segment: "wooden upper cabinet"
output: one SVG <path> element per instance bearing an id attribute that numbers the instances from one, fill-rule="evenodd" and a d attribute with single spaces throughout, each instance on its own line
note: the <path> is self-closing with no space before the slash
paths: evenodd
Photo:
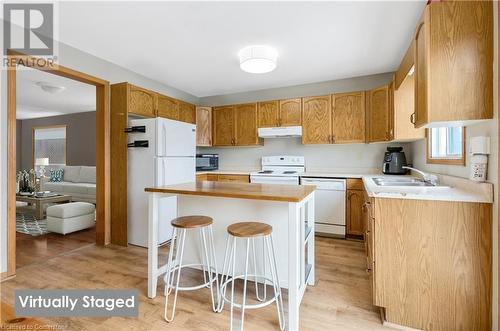
<path id="1" fill-rule="evenodd" d="M 232 146 L 234 143 L 234 106 L 222 106 L 220 107 L 214 107 L 212 111 L 212 120 L 213 126 L 212 130 L 213 134 L 213 146 Z"/>
<path id="2" fill-rule="evenodd" d="M 301 98 L 297 98 L 293 99 L 279 100 L 279 126 L 298 126 L 302 125 L 302 102 Z"/>
<path id="3" fill-rule="evenodd" d="M 366 92 L 368 116 L 368 142 L 375 142 L 386 141 L 390 140 L 390 109 L 391 103 L 389 93 L 390 95 L 390 89 L 389 84 Z"/>
<path id="4" fill-rule="evenodd" d="M 156 117 L 156 104 L 157 100 L 156 93 L 133 85 L 129 85 L 129 103 L 128 112 L 134 114 L 141 116 L 148 117 Z"/>
<path id="5" fill-rule="evenodd" d="M 302 99 L 303 103 L 302 110 L 302 124 L 303 128 L 302 141 L 303 144 L 327 144 L 331 143 L 332 133 L 332 125 L 331 98 L 330 94 L 325 96 L 307 97 Z"/>
<path id="6" fill-rule="evenodd" d="M 415 114 L 415 126 L 419 127 L 432 123 L 469 121 L 493 118 L 493 1 L 439 1 L 426 6 L 423 17 L 417 28 L 415 35 Z M 444 127 L 454 123 L 443 123 Z"/>
<path id="7" fill-rule="evenodd" d="M 197 146 L 212 146 L 212 109 L 209 107 L 196 107 L 196 126 L 197 134 L 196 132 L 197 142 Z"/>
<path id="8" fill-rule="evenodd" d="M 257 103 L 252 103 L 248 104 L 234 105 L 234 116 L 235 120 L 234 129 L 235 133 L 234 140 L 234 144 L 240 146 L 257 145 L 260 141 L 258 137 L 257 128 L 258 115 L 257 114 Z"/>
<path id="9" fill-rule="evenodd" d="M 258 102 L 258 127 L 275 127 L 279 126 L 279 101 L 268 101 L 264 102 Z"/>
<path id="10" fill-rule="evenodd" d="M 403 141 L 416 140 L 425 138 L 425 128 L 415 128 L 412 122 L 415 104 L 414 100 L 415 94 L 414 95 L 415 81 L 415 75 L 407 75 L 399 87 L 399 88 L 394 91 L 394 140 L 399 141 Z"/>
<path id="11" fill-rule="evenodd" d="M 185 122 L 189 123 L 196 124 L 196 107 L 192 104 L 183 101 L 179 101 L 179 120 Z"/>
<path id="12" fill-rule="evenodd" d="M 179 120 L 179 103 L 176 99 L 165 96 L 158 94 L 158 116 L 161 117 L 174 120 Z"/>
<path id="13" fill-rule="evenodd" d="M 332 143 L 363 143 L 366 141 L 365 132 L 365 92 L 353 92 L 351 93 L 341 93 L 332 95 Z"/>
<path id="14" fill-rule="evenodd" d="M 414 57 L 415 62 L 414 65 L 414 77 L 415 82 L 414 97 L 414 112 L 415 114 L 412 120 L 416 128 L 424 125 L 428 122 L 427 105 L 427 77 L 426 50 L 429 36 L 428 26 L 425 22 L 425 16 L 428 15 L 427 9 L 424 13 L 424 17 L 417 27 L 417 31 L 415 36 L 414 47 L 415 56 Z"/>

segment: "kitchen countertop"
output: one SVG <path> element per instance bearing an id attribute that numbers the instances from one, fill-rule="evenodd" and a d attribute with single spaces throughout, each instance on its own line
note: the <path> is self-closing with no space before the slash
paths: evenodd
<path id="1" fill-rule="evenodd" d="M 374 183 L 372 178 L 377 177 L 388 177 L 383 175 L 375 175 L 363 176 L 364 186 L 368 196 L 375 198 L 386 198 L 403 199 L 424 200 L 452 201 L 463 202 L 493 203 L 493 185 L 490 183 L 477 183 L 464 178 L 461 178 L 436 174 L 439 179 L 438 183 L 449 187 L 397 187 L 379 186 Z M 392 178 L 398 177 L 396 176 L 389 176 Z"/>
<path id="2" fill-rule="evenodd" d="M 493 203 L 493 185 L 490 183 L 477 183 L 464 178 L 435 174 L 438 176 L 440 184 L 450 186 L 446 188 L 432 187 L 389 187 L 377 186 L 371 179 L 375 177 L 382 177 L 387 176 L 393 178 L 397 176 L 383 175 L 379 169 L 367 168 L 361 168 L 357 169 L 311 169 L 299 174 L 300 177 L 347 178 L 362 179 L 367 193 L 370 197 L 379 198 L 411 199 L 420 200 L 430 200 L 453 201 L 468 202 Z M 213 171 L 201 171 L 196 174 L 219 174 L 242 175 L 248 175 L 252 172 L 259 171 L 260 169 L 242 169 L 221 169 Z"/>
<path id="3" fill-rule="evenodd" d="M 307 171 L 303 173 L 299 173 L 299 177 L 315 177 L 338 178 L 354 178 L 361 179 L 363 176 L 368 175 L 380 173 L 380 170 L 374 169 L 360 169 L 359 171 L 348 169 L 312 169 L 311 171 Z M 260 171 L 260 169 L 233 169 L 229 170 L 219 169 L 220 170 L 206 171 L 197 171 L 196 173 L 197 175 L 210 174 L 217 174 L 240 175 L 249 175 L 254 172 Z"/>
<path id="4" fill-rule="evenodd" d="M 153 193 L 151 192 L 191 195 L 219 197 L 235 198 L 259 200 L 263 200 L 287 202 L 300 202 L 316 189 L 315 186 L 260 184 L 206 181 L 198 181 L 200 182 L 173 185 L 162 187 L 153 187 L 145 188 L 146 192 Z"/>

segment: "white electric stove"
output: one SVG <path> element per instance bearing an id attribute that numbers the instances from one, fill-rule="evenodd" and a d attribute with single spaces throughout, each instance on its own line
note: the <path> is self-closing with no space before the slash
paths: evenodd
<path id="1" fill-rule="evenodd" d="M 251 183 L 275 184 L 290 185 L 299 185 L 299 174 L 305 172 L 305 159 L 301 156 L 266 156 L 261 159 L 262 170 L 258 172 L 254 172 L 250 174 L 250 179 Z"/>

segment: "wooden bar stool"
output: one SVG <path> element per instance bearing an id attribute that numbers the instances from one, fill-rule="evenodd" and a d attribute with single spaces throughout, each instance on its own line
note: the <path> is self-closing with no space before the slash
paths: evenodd
<path id="1" fill-rule="evenodd" d="M 215 288 L 217 292 L 217 298 L 219 298 L 219 286 L 216 257 L 214 246 L 212 225 L 213 219 L 206 216 L 184 216 L 173 219 L 171 222 L 173 229 L 171 244 L 169 251 L 167 270 L 164 278 L 165 284 L 165 304 L 164 317 L 167 322 L 171 322 L 174 318 L 177 300 L 178 291 L 191 291 L 200 289 L 204 287 L 210 287 L 212 303 L 212 308 L 215 313 L 217 310 L 215 300 L 213 283 L 216 283 Z M 182 261 L 187 230 L 199 230 L 201 246 L 201 263 L 182 265 Z M 181 270 L 185 267 L 201 267 L 203 271 L 204 284 L 188 287 L 180 287 L 179 283 L 181 276 Z M 172 312 L 170 318 L 168 315 L 168 302 L 172 289 L 176 289 L 175 290 Z M 174 258 L 174 249 L 175 251 L 175 261 Z"/>
<path id="2" fill-rule="evenodd" d="M 285 323 L 281 289 L 279 283 L 276 259 L 272 237 L 272 227 L 268 224 L 257 222 L 241 222 L 232 224 L 227 227 L 228 236 L 226 241 L 225 256 L 223 266 L 219 303 L 217 311 L 222 312 L 225 301 L 231 304 L 230 315 L 230 329 L 233 330 L 233 313 L 234 307 L 241 308 L 241 324 L 240 329 L 243 330 L 245 309 L 253 309 L 262 308 L 276 301 L 280 330 L 285 330 Z M 245 268 L 244 274 L 235 275 L 236 263 L 237 258 L 236 253 L 236 239 L 239 238 L 245 240 L 246 247 Z M 256 297 L 262 303 L 254 304 L 246 304 L 246 298 L 247 282 L 249 277 L 253 278 L 255 283 Z M 263 273 L 259 274 L 257 270 L 255 243 L 255 239 L 262 239 L 263 257 Z M 242 304 L 235 303 L 234 293 L 235 279 L 244 279 Z M 267 284 L 273 285 L 274 295 L 271 299 L 267 300 L 266 288 Z M 253 251 L 253 274 L 248 274 L 249 264 L 250 247 Z M 263 297 L 259 297 L 258 284 L 258 279 L 264 283 Z M 226 298 L 226 287 L 231 282 L 231 299 Z M 266 276 L 266 264 L 269 264 L 271 273 L 271 279 Z"/>

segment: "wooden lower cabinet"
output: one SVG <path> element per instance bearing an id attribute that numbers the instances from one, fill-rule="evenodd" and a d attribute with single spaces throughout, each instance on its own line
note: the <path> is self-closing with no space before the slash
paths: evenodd
<path id="1" fill-rule="evenodd" d="M 362 206 L 364 202 L 363 191 L 361 190 L 347 190 L 347 194 L 346 223 L 346 234 L 349 236 L 363 236 Z"/>
<path id="2" fill-rule="evenodd" d="M 363 218 L 367 255 L 367 271 L 372 280 L 374 305 L 384 308 L 386 321 L 421 330 L 491 330 L 492 280 L 492 204 L 422 200 L 378 198 L 366 198 L 363 207 Z"/>
<path id="3" fill-rule="evenodd" d="M 241 182 L 248 183 L 250 182 L 250 178 L 249 175 L 231 175 L 219 174 L 217 180 L 217 181 L 224 182 Z"/>
<path id="4" fill-rule="evenodd" d="M 248 175 L 243 175 L 223 174 L 197 174 L 196 176 L 196 180 L 199 181 L 210 181 L 231 182 L 238 182 L 249 183 L 250 181 L 250 176 Z"/>

